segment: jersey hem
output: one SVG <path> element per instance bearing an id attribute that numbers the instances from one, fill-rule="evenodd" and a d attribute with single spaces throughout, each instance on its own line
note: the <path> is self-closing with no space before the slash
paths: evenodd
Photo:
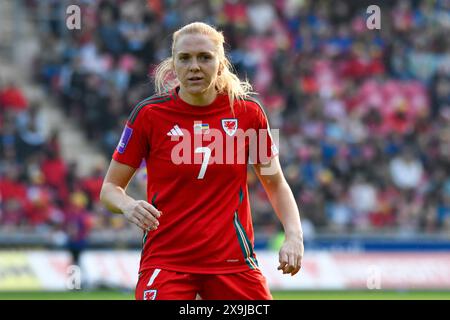
<path id="1" fill-rule="evenodd" d="M 253 270 L 246 265 L 241 267 L 231 268 L 189 268 L 176 266 L 157 264 L 152 264 L 154 265 L 149 265 L 139 270 L 139 273 L 146 271 L 146 270 L 155 268 L 172 271 L 177 272 L 185 273 L 202 274 L 225 274 L 238 273 L 251 270 Z"/>

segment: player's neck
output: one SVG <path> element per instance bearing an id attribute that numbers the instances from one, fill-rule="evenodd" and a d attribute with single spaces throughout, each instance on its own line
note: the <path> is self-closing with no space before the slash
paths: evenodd
<path id="1" fill-rule="evenodd" d="M 192 94 L 191 94 L 182 88 L 180 87 L 178 94 L 181 99 L 187 103 L 191 105 L 198 106 L 200 107 L 209 105 L 216 99 L 217 95 L 215 88 L 204 93 L 196 95 Z"/>

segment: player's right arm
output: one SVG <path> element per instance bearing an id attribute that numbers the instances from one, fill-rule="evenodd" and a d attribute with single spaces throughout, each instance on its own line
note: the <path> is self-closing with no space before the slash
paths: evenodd
<path id="1" fill-rule="evenodd" d="M 159 224 L 158 219 L 162 213 L 153 206 L 144 200 L 135 200 L 126 193 L 126 189 L 129 183 L 143 159 L 149 154 L 150 148 L 149 142 L 150 132 L 148 131 L 151 126 L 150 119 L 146 113 L 148 109 L 145 100 L 137 104 L 131 113 L 126 123 L 119 142 L 112 156 L 112 160 L 109 167 L 103 183 L 100 198 L 101 200 L 110 211 L 117 213 L 123 213 L 127 220 L 128 220 L 144 230 L 155 230 Z"/>
<path id="2" fill-rule="evenodd" d="M 104 179 L 100 195 L 100 199 L 102 202 L 111 212 L 124 214 L 127 220 L 144 230 L 148 231 L 152 230 L 156 230 L 159 224 L 158 219 L 162 213 L 153 206 L 144 200 L 135 200 L 126 193 L 126 189 L 131 179 L 136 172 L 136 168 L 121 163 L 113 159 L 112 159 L 106 175 Z"/>

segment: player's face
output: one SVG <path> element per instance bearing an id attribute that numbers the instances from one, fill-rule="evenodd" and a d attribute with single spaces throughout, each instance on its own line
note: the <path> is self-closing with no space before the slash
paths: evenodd
<path id="1" fill-rule="evenodd" d="M 186 92 L 195 96 L 212 94 L 215 90 L 215 83 L 219 69 L 219 60 L 216 47 L 214 43 L 208 36 L 199 34 L 188 34 L 180 37 L 176 43 L 174 49 L 174 63 L 175 71 L 181 87 Z"/>

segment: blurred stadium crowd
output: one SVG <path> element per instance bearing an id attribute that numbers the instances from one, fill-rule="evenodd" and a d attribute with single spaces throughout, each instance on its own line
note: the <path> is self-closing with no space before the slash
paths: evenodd
<path id="1" fill-rule="evenodd" d="M 404 0 L 387 2 L 381 6 L 381 30 L 367 30 L 366 23 L 368 1 L 311 1 L 303 0 L 251 1 L 217 0 L 213 1 L 113 0 L 80 1 L 82 16 L 82 30 L 67 31 L 64 20 L 54 14 L 39 28 L 42 51 L 35 57 L 34 80 L 55 97 L 67 116 L 76 120 L 88 140 L 102 149 L 106 157 L 110 157 L 118 141 L 127 116 L 137 102 L 154 93 L 150 75 L 157 62 L 170 55 L 171 33 L 186 23 L 199 20 L 213 24 L 223 31 L 228 45 L 228 53 L 240 76 L 249 78 L 267 111 L 272 128 L 280 129 L 280 157 L 286 177 L 300 206 L 306 237 L 321 232 L 392 232 L 400 234 L 446 233 L 450 231 L 450 39 L 450 0 L 424 1 Z M 45 139 L 42 129 L 46 124 L 40 115 L 40 102 L 28 101 L 19 87 L 10 81 L 0 87 L 0 187 L 1 201 L 0 224 L 3 230 L 22 228 L 32 231 L 62 230 L 81 239 L 95 230 L 108 229 L 123 230 L 131 227 L 104 210 L 97 200 L 105 169 L 101 167 L 87 177 L 77 177 L 75 163 L 66 163 L 61 156 L 57 132 Z M 276 233 L 280 227 L 261 186 L 250 169 L 249 184 L 256 231 L 270 235 Z M 38 1 L 28 0 L 27 6 L 31 13 L 39 8 Z M 60 12 L 62 2 L 51 1 L 51 12 Z"/>

